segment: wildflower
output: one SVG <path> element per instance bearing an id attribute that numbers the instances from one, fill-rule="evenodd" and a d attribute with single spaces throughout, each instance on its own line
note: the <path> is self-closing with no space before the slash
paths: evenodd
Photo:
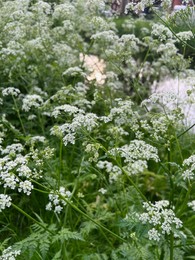
<path id="1" fill-rule="evenodd" d="M 16 260 L 16 258 L 19 254 L 20 256 L 21 250 L 13 250 L 11 246 L 9 247 L 8 248 L 3 250 L 2 255 L 0 257 L 1 260 Z"/>
<path id="2" fill-rule="evenodd" d="M 2 90 L 2 95 L 5 96 L 11 95 L 15 97 L 16 97 L 20 94 L 20 90 L 12 87 L 9 87 Z"/>
<path id="3" fill-rule="evenodd" d="M 189 179 L 187 180 L 192 180 L 194 178 L 195 172 L 195 155 L 193 155 L 183 161 L 182 167 L 183 166 L 184 168 L 188 168 L 187 169 L 183 171 L 182 176 L 185 179 L 183 180 Z"/>
<path id="4" fill-rule="evenodd" d="M 122 173 L 121 169 L 117 166 L 112 164 L 111 162 L 105 161 L 100 161 L 97 163 L 97 167 L 100 169 L 105 169 L 106 171 L 109 175 L 109 182 L 112 183 L 117 181 L 119 177 Z"/>
<path id="5" fill-rule="evenodd" d="M 66 104 L 64 105 L 55 107 L 51 115 L 55 117 L 56 119 L 60 114 L 64 113 L 68 113 L 67 114 L 71 115 L 75 114 L 79 112 L 81 113 L 83 111 L 74 106 L 68 105 L 70 104 Z"/>
<path id="6" fill-rule="evenodd" d="M 23 145 L 19 143 L 15 143 L 17 144 L 12 144 L 7 146 L 6 148 L 1 151 L 2 155 L 7 154 L 12 155 L 17 153 L 21 153 L 24 149 Z"/>
<path id="7" fill-rule="evenodd" d="M 0 212 L 6 208 L 6 207 L 10 207 L 11 205 L 11 200 L 12 200 L 10 196 L 9 195 L 1 194 L 0 195 Z"/>
<path id="8" fill-rule="evenodd" d="M 22 191 L 28 195 L 32 194 L 31 193 L 32 188 L 33 190 L 33 186 L 31 182 L 27 180 L 23 181 L 22 180 L 19 184 L 19 186 L 18 191 L 21 192 L 22 192 Z"/>
<path id="9" fill-rule="evenodd" d="M 148 232 L 149 239 L 152 240 L 159 241 L 162 235 L 170 235 L 171 232 L 175 233 L 175 229 L 180 229 L 182 226 L 182 221 L 178 218 L 175 215 L 175 214 L 172 209 L 166 208 L 169 207 L 169 201 L 165 200 L 160 200 L 162 201 L 158 201 L 153 204 L 154 203 L 143 202 L 143 207 L 147 211 L 141 214 L 137 214 L 139 220 L 144 224 L 149 224 L 153 226 Z"/>
<path id="10" fill-rule="evenodd" d="M 30 109 L 34 107 L 34 108 L 38 108 L 43 104 L 43 100 L 42 97 L 36 94 L 31 95 L 29 94 L 25 96 L 22 101 L 23 102 L 22 109 L 27 112 L 31 110 Z"/>
<path id="11" fill-rule="evenodd" d="M 195 200 L 194 200 L 190 202 L 189 201 L 187 205 L 192 208 L 193 211 L 195 211 Z"/>
<path id="12" fill-rule="evenodd" d="M 63 208 L 66 204 L 66 200 L 70 200 L 70 198 L 72 195 L 72 194 L 68 189 L 67 191 L 64 187 L 60 187 L 58 191 L 51 191 L 49 195 L 49 202 L 46 206 L 46 210 L 52 211 L 53 209 L 54 211 L 54 212 L 59 214 L 63 209 Z"/>
<path id="13" fill-rule="evenodd" d="M 104 195 L 107 191 L 106 189 L 102 188 L 101 187 L 98 191 L 102 194 Z"/>
<path id="14" fill-rule="evenodd" d="M 179 39 L 176 40 L 178 41 L 182 41 L 180 40 L 184 41 L 187 41 L 193 38 L 194 36 L 192 32 L 193 31 L 182 31 L 184 32 L 180 32 L 176 34 Z"/>
<path id="15" fill-rule="evenodd" d="M 86 73 L 85 73 L 82 71 L 84 70 L 79 67 L 72 67 L 70 68 L 65 71 L 64 71 L 62 75 L 65 76 L 79 76 L 79 75 L 85 78 L 86 77 Z"/>
<path id="16" fill-rule="evenodd" d="M 85 151 L 89 154 L 91 155 L 89 159 L 89 161 L 93 162 L 92 161 L 96 162 L 98 159 L 99 155 L 98 151 L 100 147 L 100 144 L 96 143 L 97 144 L 83 144 L 86 146 Z"/>
<path id="17" fill-rule="evenodd" d="M 148 234 L 149 240 L 153 240 L 158 242 L 160 239 L 160 233 L 154 228 L 152 228 L 152 229 L 148 231 Z"/>

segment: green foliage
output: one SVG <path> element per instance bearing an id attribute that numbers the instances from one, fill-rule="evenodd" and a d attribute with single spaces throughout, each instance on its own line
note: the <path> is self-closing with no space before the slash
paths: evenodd
<path id="1" fill-rule="evenodd" d="M 63 260 L 97 260 L 153 259 L 167 260 L 194 259 L 195 223 L 194 219 L 195 199 L 194 173 L 195 169 L 194 106 L 195 102 L 194 39 L 194 9 L 189 9 L 169 15 L 158 11 L 152 20 L 128 15 L 124 17 L 106 16 L 104 1 L 67 0 L 53 1 L 15 1 L 0 1 L 0 189 L 0 259 Z M 165 77 L 169 80 L 167 92 Z"/>

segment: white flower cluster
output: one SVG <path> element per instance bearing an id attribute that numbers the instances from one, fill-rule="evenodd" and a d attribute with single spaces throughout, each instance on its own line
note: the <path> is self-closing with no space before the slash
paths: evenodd
<path id="1" fill-rule="evenodd" d="M 77 114 L 76 114 L 71 123 L 66 123 L 60 126 L 55 126 L 51 128 L 51 135 L 55 135 L 60 137 L 63 136 L 63 140 L 65 147 L 68 143 L 75 144 L 76 136 L 76 132 L 79 130 L 85 130 L 85 129 L 89 132 L 91 132 L 98 124 L 97 122 L 98 118 L 95 114 L 91 113 L 83 114 L 79 113 Z"/>
<path id="2" fill-rule="evenodd" d="M 118 99 L 116 100 L 117 104 L 118 105 L 110 110 L 110 114 L 108 116 L 109 121 L 113 120 L 116 126 L 120 127 L 126 125 L 128 125 L 128 128 L 130 128 L 136 133 L 139 128 L 139 126 L 138 121 L 139 117 L 138 113 L 133 110 L 133 102 L 130 100 L 122 101 L 124 100 Z"/>
<path id="3" fill-rule="evenodd" d="M 19 250 L 13 250 L 12 247 L 8 247 L 8 248 L 3 250 L 1 257 L 0 255 L 0 260 L 16 260 L 16 258 L 19 254 L 20 256 L 21 251 Z"/>
<path id="4" fill-rule="evenodd" d="M 0 212 L 6 208 L 6 207 L 10 207 L 11 205 L 11 200 L 12 200 L 10 196 L 9 195 L 1 194 L 0 195 Z"/>
<path id="5" fill-rule="evenodd" d="M 34 107 L 34 108 L 38 108 L 43 104 L 43 100 L 41 96 L 36 94 L 32 94 L 32 95 L 29 94 L 25 96 L 22 101 L 23 102 L 22 109 L 27 112 Z"/>
<path id="6" fill-rule="evenodd" d="M 5 149 L 1 149 L 1 154 L 4 155 L 0 160 L 0 179 L 3 187 L 5 188 L 9 188 L 13 190 L 17 188 L 19 192 L 27 193 L 25 194 L 30 195 L 33 188 L 31 181 L 32 178 L 39 178 L 41 177 L 40 172 L 41 174 L 41 170 L 38 170 L 35 166 L 32 170 L 29 166 L 29 165 L 31 161 L 32 160 L 38 168 L 40 163 L 41 167 L 43 163 L 43 160 L 38 158 L 40 157 L 37 155 L 38 151 L 32 151 L 24 156 L 21 153 L 24 149 L 23 145 L 19 143 L 17 144 L 8 145 Z M 47 151 L 47 148 L 45 153 L 44 151 L 41 153 L 50 155 L 52 151 Z"/>
<path id="7" fill-rule="evenodd" d="M 127 4 L 125 9 L 125 13 L 128 13 L 129 10 L 132 11 L 136 12 L 135 13 L 139 14 L 139 13 L 144 11 L 146 7 L 152 6 L 155 1 L 153 0 L 142 0 L 140 1 L 135 3 L 134 1 L 131 2 Z"/>
<path id="8" fill-rule="evenodd" d="M 29 195 L 31 194 L 31 190 L 34 188 L 31 182 L 27 180 L 23 181 L 20 181 L 18 191 L 20 192 L 27 193 L 25 194 Z"/>
<path id="9" fill-rule="evenodd" d="M 3 97 L 4 96 L 8 96 L 9 95 L 17 97 L 20 93 L 20 90 L 16 88 L 10 87 L 3 89 L 2 92 Z"/>
<path id="10" fill-rule="evenodd" d="M 105 161 L 100 161 L 97 163 L 97 167 L 100 169 L 105 169 L 108 174 L 109 172 L 109 182 L 112 183 L 117 181 L 119 177 L 122 173 L 121 169 L 117 166 L 112 164 L 111 162 Z"/>
<path id="11" fill-rule="evenodd" d="M 24 149 L 23 145 L 19 143 L 13 143 L 13 144 L 6 146 L 6 148 L 1 150 L 1 154 L 3 155 L 7 154 L 11 156 L 12 154 L 12 156 L 16 154 L 17 153 L 21 153 Z"/>
<path id="12" fill-rule="evenodd" d="M 92 40 L 96 40 L 96 41 L 98 40 L 102 42 L 113 43 L 117 41 L 118 41 L 119 38 L 114 31 L 110 30 L 106 30 L 108 31 L 97 32 L 97 33 L 92 35 L 91 38 Z"/>
<path id="13" fill-rule="evenodd" d="M 182 226 L 182 221 L 178 218 L 176 217 L 174 212 L 172 209 L 168 208 L 169 206 L 169 201 L 165 200 L 160 200 L 162 201 L 155 202 L 154 204 L 145 202 L 143 203 L 143 207 L 146 211 L 146 213 L 138 214 L 137 215 L 139 220 L 144 224 L 149 224 L 154 227 L 148 231 L 148 235 L 150 240 L 152 240 L 159 241 L 162 235 L 169 235 L 172 231 L 177 238 L 177 235 L 174 230 L 176 229 L 180 229 Z"/>
<path id="14" fill-rule="evenodd" d="M 144 171 L 147 167 L 147 161 L 149 160 L 153 160 L 158 163 L 159 159 L 158 154 L 158 150 L 154 147 L 148 144 L 141 140 L 133 140 L 129 145 L 125 145 L 119 148 L 115 148 L 109 151 L 109 153 L 113 156 L 121 155 L 121 158 L 124 158 L 124 163 L 126 163 L 125 169 L 127 170 L 129 175 L 137 174 Z"/>
<path id="15" fill-rule="evenodd" d="M 54 191 L 50 192 L 49 197 L 49 202 L 46 206 L 46 210 L 52 211 L 53 209 L 55 213 L 60 213 L 63 209 L 66 204 L 67 204 L 66 200 L 70 200 L 72 193 L 64 188 L 65 187 L 60 187 L 59 191 Z"/>
<path id="16" fill-rule="evenodd" d="M 81 76 L 85 78 L 87 76 L 85 72 L 83 72 L 83 69 L 79 67 L 71 67 L 69 68 L 65 71 L 64 71 L 62 75 L 65 76 L 74 76 L 72 77 L 77 76 Z"/>
<path id="17" fill-rule="evenodd" d="M 43 16 L 51 14 L 51 5 L 46 2 L 39 0 L 38 2 L 31 7 L 31 10 L 40 15 L 40 16 L 45 15 Z"/>
<path id="18" fill-rule="evenodd" d="M 192 208 L 193 211 L 195 211 L 195 200 L 194 200 L 190 202 L 189 201 L 187 205 Z"/>
<path id="19" fill-rule="evenodd" d="M 105 1 L 103 0 L 87 0 L 86 3 L 86 7 L 91 11 L 95 11 L 93 12 L 99 11 L 103 11 L 105 8 Z"/>
<path id="20" fill-rule="evenodd" d="M 174 55 L 178 52 L 178 50 L 175 45 L 174 42 L 165 42 L 167 43 L 160 44 L 158 48 L 157 49 L 157 53 L 163 53 L 163 57 L 168 57 Z"/>
<path id="21" fill-rule="evenodd" d="M 74 5 L 69 3 L 65 3 L 57 5 L 56 4 L 54 11 L 52 15 L 52 18 L 55 20 L 63 20 L 61 21 L 65 20 L 70 19 L 75 16 L 74 15 L 76 12 Z"/>
<path id="22" fill-rule="evenodd" d="M 3 183 L 3 187 L 6 188 L 14 189 L 19 185 L 18 191 L 20 192 L 22 191 L 28 195 L 30 195 L 31 191 L 33 188 L 33 186 L 30 181 L 27 180 L 23 181 L 20 180 L 21 177 L 27 178 L 27 179 L 34 175 L 33 174 L 32 170 L 28 167 L 28 156 L 23 156 L 21 154 L 17 155 L 15 159 L 11 159 L 8 155 L 0 159 L 0 171 L 1 171 L 0 175 L 0 179 L 1 179 Z"/>
<path id="23" fill-rule="evenodd" d="M 90 156 L 89 161 L 92 162 L 92 161 L 97 162 L 99 155 L 98 151 L 101 145 L 97 143 L 93 144 L 86 144 L 84 141 L 83 145 L 87 148 L 85 148 L 85 152 L 89 154 Z"/>
<path id="24" fill-rule="evenodd" d="M 168 39 L 171 39 L 173 36 L 172 32 L 165 26 L 162 24 L 154 23 L 152 27 L 152 33 L 151 31 L 152 35 L 153 35 L 159 38 L 160 41 L 164 41 Z"/>
<path id="25" fill-rule="evenodd" d="M 187 41 L 193 38 L 194 38 L 194 36 L 192 32 L 193 31 L 182 31 L 184 32 L 180 32 L 176 34 L 179 39 L 177 39 L 178 43 L 181 39 L 183 41 Z"/>
<path id="26" fill-rule="evenodd" d="M 195 173 L 195 155 L 191 155 L 189 158 L 184 160 L 182 165 L 184 168 L 188 168 L 187 169 L 183 171 L 182 176 L 184 180 L 190 180 L 194 179 Z"/>
<path id="27" fill-rule="evenodd" d="M 74 106 L 67 104 L 63 104 L 65 105 L 57 106 L 56 106 L 51 114 L 53 116 L 56 118 L 61 114 L 64 113 L 66 113 L 70 115 L 74 115 L 74 114 L 83 112 L 85 112 L 81 110 Z"/>

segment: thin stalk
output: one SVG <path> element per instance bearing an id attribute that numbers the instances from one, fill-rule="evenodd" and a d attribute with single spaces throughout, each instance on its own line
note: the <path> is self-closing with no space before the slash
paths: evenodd
<path id="1" fill-rule="evenodd" d="M 195 126 L 195 123 L 192 125 L 180 134 L 176 137 L 179 138 L 182 136 L 191 129 Z"/>
<path id="2" fill-rule="evenodd" d="M 100 228 L 111 234 L 111 235 L 124 242 L 126 242 L 126 240 L 121 237 L 110 230 L 101 224 L 96 221 L 91 217 L 85 213 L 76 206 L 73 204 L 68 200 L 66 198 L 59 194 L 59 197 L 62 199 L 74 209 L 86 218 L 93 222 L 96 225 Z"/>
<path id="3" fill-rule="evenodd" d="M 170 260 L 173 260 L 174 258 L 174 237 L 172 232 L 171 231 L 170 238 Z"/>
<path id="4" fill-rule="evenodd" d="M 63 142 L 61 138 L 60 142 L 59 155 L 59 164 L 58 179 L 58 190 L 60 187 L 61 180 L 62 166 L 62 156 L 63 146 Z"/>
<path id="5" fill-rule="evenodd" d="M 125 174 L 129 181 L 139 194 L 143 200 L 149 203 L 148 199 L 145 197 L 145 196 L 137 186 L 132 180 L 129 176 L 127 172 L 121 167 L 120 167 L 124 174 Z"/>
<path id="6" fill-rule="evenodd" d="M 16 112 L 19 120 L 24 134 L 26 135 L 26 132 L 23 124 L 22 121 L 18 107 L 17 103 L 13 95 L 12 94 L 12 98 L 14 102 Z"/>
<path id="7" fill-rule="evenodd" d="M 52 235 L 56 235 L 55 234 L 41 223 L 32 217 L 27 213 L 20 208 L 16 205 L 13 203 L 12 204 L 12 205 L 15 209 L 21 213 L 29 219 L 36 223 L 37 224 L 45 230 L 52 234 Z"/>

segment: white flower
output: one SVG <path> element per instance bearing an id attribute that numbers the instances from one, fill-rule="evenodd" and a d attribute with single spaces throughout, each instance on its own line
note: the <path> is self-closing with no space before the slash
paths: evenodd
<path id="1" fill-rule="evenodd" d="M 31 193 L 32 188 L 33 190 L 33 186 L 31 182 L 27 180 L 20 182 L 19 185 L 18 191 L 21 192 L 23 192 L 27 194 L 28 195 L 32 194 Z"/>
<path id="2" fill-rule="evenodd" d="M 104 194 L 108 191 L 106 189 L 102 188 L 101 187 L 98 191 L 103 194 Z"/>
<path id="3" fill-rule="evenodd" d="M 21 250 L 13 250 L 11 246 L 9 247 L 8 248 L 3 250 L 1 257 L 0 255 L 0 260 L 16 260 L 16 258 L 19 254 L 20 256 Z"/>
<path id="4" fill-rule="evenodd" d="M 176 34 L 179 39 L 177 39 L 177 41 L 181 41 L 179 40 L 185 41 L 189 40 L 193 38 L 194 38 L 194 36 L 192 32 L 193 31 L 182 31 L 184 32 L 180 32 Z"/>
<path id="5" fill-rule="evenodd" d="M 143 204 L 143 208 L 147 211 L 141 214 L 137 214 L 138 218 L 143 224 L 147 224 L 148 222 L 151 226 L 155 227 L 148 231 L 148 235 L 150 240 L 152 240 L 159 241 L 161 236 L 162 235 L 166 235 L 164 234 L 170 235 L 171 231 L 175 233 L 174 229 L 180 229 L 182 226 L 182 221 L 175 216 L 175 214 L 172 209 L 166 208 L 169 207 L 169 201 L 165 200 L 161 200 L 154 203 L 155 204 L 151 203 L 144 202 Z"/>
<path id="6" fill-rule="evenodd" d="M 66 114 L 72 115 L 78 113 L 78 112 L 82 112 L 83 111 L 74 106 L 67 104 L 64 105 L 55 107 L 52 113 L 50 114 L 56 118 L 61 114 L 64 113 L 68 113 Z"/>
<path id="7" fill-rule="evenodd" d="M 5 96 L 11 95 L 16 97 L 20 94 L 20 90 L 12 87 L 9 87 L 4 89 L 3 88 L 2 95 Z"/>
<path id="8" fill-rule="evenodd" d="M 189 201 L 187 205 L 192 208 L 193 211 L 195 211 L 195 200 L 194 200 L 190 202 Z"/>
<path id="9" fill-rule="evenodd" d="M 70 68 L 65 71 L 64 71 L 62 75 L 65 76 L 79 76 L 79 75 L 83 77 L 86 77 L 86 73 L 84 73 L 82 68 L 78 67 L 72 67 Z"/>
<path id="10" fill-rule="evenodd" d="M 154 228 L 152 228 L 152 229 L 148 231 L 148 234 L 149 240 L 159 241 L 160 239 L 160 233 Z"/>
<path id="11" fill-rule="evenodd" d="M 72 195 L 72 193 L 64 188 L 65 187 L 61 187 L 60 186 L 59 191 L 51 191 L 49 195 L 49 202 L 46 206 L 46 210 L 52 211 L 53 209 L 54 211 L 54 212 L 59 214 L 62 210 L 63 208 L 66 204 L 66 200 L 69 200 Z M 64 199 L 60 198 L 63 197 Z"/>
<path id="12" fill-rule="evenodd" d="M 19 143 L 15 144 L 8 145 L 5 149 L 4 149 L 1 151 L 2 155 L 6 154 L 10 154 L 21 153 L 24 149 L 23 145 Z"/>
<path id="13" fill-rule="evenodd" d="M 9 195 L 1 194 L 0 195 L 0 212 L 6 208 L 6 207 L 10 207 L 11 206 L 11 202 L 12 200 L 10 196 Z"/>
<path id="14" fill-rule="evenodd" d="M 195 174 L 195 155 L 191 155 L 190 157 L 184 160 L 182 165 L 184 168 L 188 168 L 184 171 L 183 170 L 182 176 L 184 179 L 184 180 L 188 179 L 189 180 L 193 179 Z"/>
<path id="15" fill-rule="evenodd" d="M 22 101 L 23 102 L 22 109 L 27 112 L 31 110 L 30 109 L 34 107 L 34 108 L 38 108 L 43 104 L 43 100 L 42 97 L 36 94 L 31 95 L 29 94 L 25 96 Z"/>

